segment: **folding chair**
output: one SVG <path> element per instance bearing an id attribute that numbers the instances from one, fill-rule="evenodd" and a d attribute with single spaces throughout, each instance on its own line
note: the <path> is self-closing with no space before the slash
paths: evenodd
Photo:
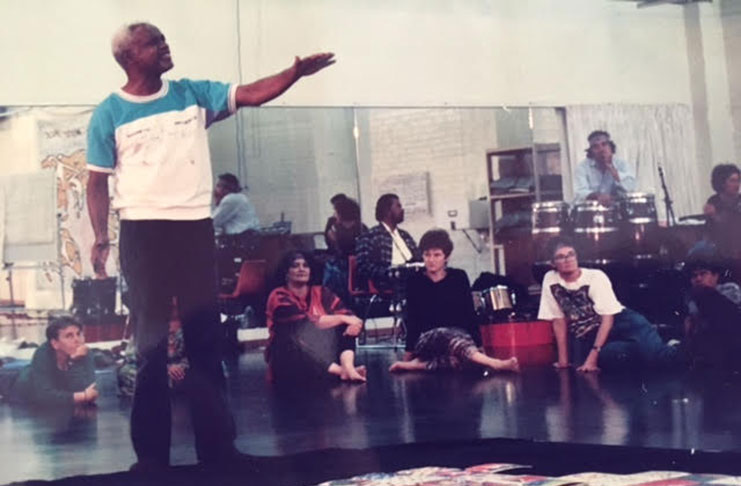
<path id="1" fill-rule="evenodd" d="M 230 346 L 238 347 L 237 330 L 245 316 L 247 306 L 252 306 L 256 315 L 264 316 L 265 296 L 267 284 L 266 271 L 267 264 L 266 260 L 245 260 L 241 265 L 237 283 L 234 291 L 228 294 L 218 294 L 220 312 L 227 317 L 225 322 L 227 342 Z"/>
<path id="2" fill-rule="evenodd" d="M 357 274 L 357 257 L 351 254 L 348 258 L 348 291 L 353 301 L 352 306 L 353 310 L 365 323 L 369 318 L 384 317 L 393 317 L 392 332 L 392 342 L 390 346 L 395 348 L 401 344 L 402 322 L 401 309 L 396 310 L 397 304 L 394 298 L 394 292 L 390 290 L 378 290 L 370 279 L 366 280 L 364 287 L 359 284 Z M 368 333 L 365 327 L 358 339 L 358 346 L 389 347 L 389 345 L 379 344 L 378 329 L 375 329 L 376 344 L 372 345 L 367 344 Z"/>

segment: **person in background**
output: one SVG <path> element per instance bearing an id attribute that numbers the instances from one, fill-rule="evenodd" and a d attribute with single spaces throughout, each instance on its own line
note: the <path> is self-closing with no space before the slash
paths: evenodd
<path id="1" fill-rule="evenodd" d="M 259 230 L 260 222 L 253 205 L 244 193 L 237 177 L 230 173 L 219 174 L 213 193 L 215 207 L 212 213 L 215 235 L 237 235 L 249 230 Z"/>
<path id="2" fill-rule="evenodd" d="M 393 286 L 388 274 L 389 269 L 393 266 L 421 260 L 420 254 L 415 242 L 409 233 L 397 226 L 404 221 L 404 210 L 397 195 L 389 193 L 381 196 L 376 203 L 375 215 L 379 224 L 373 227 L 367 232 L 358 237 L 356 246 L 358 275 L 372 280 L 378 289 L 388 289 Z"/>
<path id="3" fill-rule="evenodd" d="M 341 300 L 328 288 L 311 283 L 312 277 L 311 259 L 308 254 L 298 251 L 286 254 L 276 272 L 276 280 L 283 283 L 271 292 L 267 305 L 267 320 L 269 339 L 264 356 L 269 366 L 270 378 L 277 383 L 299 385 L 335 376 L 343 381 L 366 382 L 365 366 L 355 366 L 355 339 L 362 330 L 363 323 L 346 308 Z"/>
<path id="4" fill-rule="evenodd" d="M 610 205 L 614 200 L 627 192 L 633 192 L 636 186 L 635 169 L 626 161 L 615 156 L 616 144 L 611 140 L 608 132 L 601 130 L 595 130 L 588 137 L 589 146 L 586 150 L 587 157 L 577 165 L 574 177 L 574 188 L 575 202 L 581 202 L 588 199 L 594 199 L 606 206 Z"/>
<path id="5" fill-rule="evenodd" d="M 167 371 L 170 389 L 174 391 L 180 391 L 185 384 L 185 380 L 189 364 L 185 351 L 185 347 L 182 326 L 177 309 L 176 298 L 173 302 L 169 324 L 168 341 L 168 350 Z M 133 397 L 137 370 L 135 342 L 131 341 L 125 352 L 124 362 L 117 371 L 118 384 L 121 395 Z"/>
<path id="6" fill-rule="evenodd" d="M 718 258 L 694 258 L 688 261 L 685 269 L 690 278 L 691 286 L 687 301 L 687 314 L 685 318 L 685 335 L 690 361 L 693 366 L 709 366 L 724 369 L 741 370 L 741 295 L 741 288 L 735 282 L 721 282 L 721 275 L 725 270 Z"/>
<path id="7" fill-rule="evenodd" d="M 558 360 L 554 365 L 558 369 L 569 367 L 571 362 L 581 363 L 576 370 L 583 372 L 595 372 L 602 368 L 623 369 L 632 366 L 669 366 L 683 363 L 683 354 L 678 347 L 665 344 L 652 325 L 643 315 L 625 307 L 617 300 L 610 281 L 606 274 L 598 269 L 580 268 L 576 249 L 573 242 L 567 238 L 559 237 L 550 243 L 553 269 L 544 275 L 538 318 L 552 322 L 557 346 Z"/>
<path id="8" fill-rule="evenodd" d="M 711 184 L 715 194 L 707 200 L 703 211 L 707 218 L 707 237 L 714 246 L 719 256 L 726 259 L 735 260 L 734 270 L 739 269 L 738 260 L 741 260 L 741 196 L 738 191 L 741 186 L 741 172 L 735 164 L 719 164 L 714 167 L 711 176 Z"/>
<path id="9" fill-rule="evenodd" d="M 94 404 L 99 395 L 95 381 L 95 371 L 92 355 L 85 344 L 81 324 L 71 316 L 53 317 L 46 329 L 47 340 L 35 351 L 30 364 L 21 371 L 11 394 L 26 403 L 42 406 L 57 407 L 72 405 Z"/>
<path id="10" fill-rule="evenodd" d="M 163 79 L 163 75 L 174 67 L 168 43 L 160 30 L 150 23 L 134 23 L 119 28 L 112 40 L 112 55 L 127 75 L 125 85 L 107 97 L 94 110 L 87 133 L 87 204 L 95 238 L 91 251 L 91 263 L 98 279 L 106 276 L 105 265 L 110 252 L 108 224 L 111 204 L 120 216 L 119 253 L 122 273 L 128 282 L 132 314 L 136 315 L 137 376 L 131 414 L 131 439 L 137 459 L 131 470 L 143 473 L 164 472 L 170 465 L 171 411 L 167 372 L 167 341 L 171 299 L 176 296 L 183 327 L 190 380 L 195 380 L 189 398 L 197 459 L 203 467 L 221 468 L 225 465 L 252 467 L 252 460 L 235 449 L 236 427 L 226 399 L 226 385 L 222 364 L 222 331 L 217 300 L 214 226 L 211 217 L 212 166 L 209 154 L 207 130 L 213 123 L 231 115 L 243 106 L 258 106 L 281 95 L 303 77 L 311 75 L 334 63 L 332 52 L 295 59 L 286 70 L 245 85 L 206 81 Z M 113 183 L 113 199 L 109 198 L 109 176 Z"/>
<path id="11" fill-rule="evenodd" d="M 425 267 L 425 272 L 413 274 L 407 281 L 406 349 L 404 359 L 391 365 L 390 372 L 421 370 L 427 371 L 446 370 L 459 370 L 484 366 L 496 371 L 519 371 L 519 365 L 516 357 L 505 360 L 492 358 L 479 351 L 481 339 L 474 309 L 468 277 L 463 270 L 448 267 L 447 263 L 453 248 L 453 244 L 447 232 L 441 229 L 427 231 L 419 241 Z"/>
<path id="12" fill-rule="evenodd" d="M 349 267 L 348 260 L 350 256 L 355 254 L 357 237 L 369 230 L 361 221 L 360 208 L 357 202 L 350 198 L 345 197 L 335 201 L 335 221 L 325 234 L 332 243 L 329 249 L 330 256 L 325 265 L 323 277 L 323 285 L 327 287 L 340 297 L 343 302 L 350 303 L 350 296 L 348 288 L 348 279 Z"/>
<path id="13" fill-rule="evenodd" d="M 335 249 L 335 240 L 334 229 L 338 218 L 337 207 L 337 203 L 342 200 L 347 199 L 347 196 L 343 193 L 338 193 L 330 198 L 330 203 L 333 208 L 333 213 L 327 220 L 324 232 L 325 242 L 328 250 L 332 253 Z"/>

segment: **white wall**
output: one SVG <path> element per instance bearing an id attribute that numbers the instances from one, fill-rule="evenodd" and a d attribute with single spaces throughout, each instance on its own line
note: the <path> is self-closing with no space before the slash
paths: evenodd
<path id="1" fill-rule="evenodd" d="M 170 42 L 176 67 L 170 76 L 245 81 L 268 75 L 289 65 L 294 55 L 329 50 L 336 52 L 338 63 L 326 72 L 303 81 L 272 104 L 286 106 L 559 106 L 584 103 L 683 103 L 693 107 L 698 130 L 698 160 L 707 176 L 714 162 L 737 159 L 741 145 L 741 111 L 738 85 L 739 9 L 729 0 L 684 7 L 669 5 L 637 10 L 634 3 L 605 0 L 378 0 L 189 0 L 95 0 L 7 0 L 0 3 L 0 65 L 0 105 L 94 104 L 123 82 L 123 75 L 111 57 L 109 42 L 113 31 L 124 22 L 147 20 L 160 26 Z M 212 149 L 217 167 L 224 167 L 237 158 L 236 134 L 240 129 L 232 119 L 212 131 Z M 480 192 L 469 188 L 438 192 L 441 199 L 463 200 L 463 193 Z M 373 164 L 361 173 L 361 187 L 373 183 L 364 177 L 378 171 Z M 474 177 L 466 170 L 454 177 Z M 0 160 L 0 171 L 9 165 Z"/>
<path id="2" fill-rule="evenodd" d="M 455 219 L 457 229 L 468 229 L 468 201 L 488 196 L 488 189 L 485 154 L 487 149 L 503 146 L 498 133 L 501 124 L 506 134 L 507 123 L 498 123 L 507 118 L 500 116 L 503 109 L 477 108 L 442 108 L 412 109 L 379 108 L 357 110 L 359 133 L 359 159 L 363 220 L 370 226 L 376 224 L 374 215 L 375 203 L 381 192 L 377 182 L 390 176 L 417 173 L 428 173 L 429 211 L 425 214 L 408 214 L 402 226 L 418 241 L 425 231 L 436 226 L 450 230 L 450 220 Z M 491 254 L 475 230 L 468 233 L 482 252 L 478 253 L 462 231 L 450 231 L 455 247 L 450 264 L 465 269 L 472 280 L 482 271 L 491 270 Z M 458 217 L 451 218 L 447 215 L 450 210 L 457 211 Z M 530 141 L 529 130 L 524 136 Z M 404 197 L 400 194 L 403 206 Z"/>
<path id="3" fill-rule="evenodd" d="M 294 55 L 323 50 L 335 51 L 339 62 L 330 71 L 304 81 L 273 104 L 292 106 L 325 106 L 538 105 L 559 106 L 582 103 L 700 103 L 700 114 L 710 125 L 704 133 L 710 144 L 701 158 L 735 159 L 737 155 L 729 123 L 729 85 L 726 75 L 726 59 L 736 51 L 731 27 L 739 22 L 731 0 L 685 7 L 666 5 L 638 10 L 633 3 L 607 0 L 469 0 L 463 3 L 446 0 L 214 0 L 207 2 L 197 0 L 121 1 L 113 0 L 10 0 L 0 3 L 3 27 L 0 31 L 0 61 L 5 73 L 0 79 L 0 104 L 94 104 L 123 81 L 122 73 L 109 54 L 109 40 L 113 31 L 125 21 L 147 20 L 158 24 L 169 38 L 176 66 L 171 76 L 249 81 L 287 67 Z M 693 66 L 688 59 L 687 30 L 694 31 L 703 44 L 692 63 L 702 62 L 697 86 L 707 94 L 706 101 L 693 96 L 690 79 Z M 685 13 L 692 8 L 698 12 L 694 22 L 685 22 Z"/>
<path id="4" fill-rule="evenodd" d="M 293 224 L 292 231 L 299 233 L 323 231 L 328 216 L 333 213 L 329 200 L 335 194 L 341 192 L 353 198 L 358 198 L 352 109 L 332 108 L 264 108 L 256 110 L 243 110 L 244 128 L 244 159 L 241 170 L 242 179 L 249 187 L 248 196 L 254 203 L 262 224 L 266 226 L 280 220 L 282 215 Z"/>
<path id="5" fill-rule="evenodd" d="M 638 10 L 632 3 L 601 0 L 477 0 L 462 2 L 443 0 L 305 0 L 220 0 L 100 1 L 74 0 L 26 0 L 0 2 L 0 14 L 4 27 L 0 32 L 0 62 L 7 71 L 0 81 L 0 102 L 7 104 L 64 103 L 95 103 L 123 79 L 109 52 L 110 35 L 122 22 L 146 19 L 160 26 L 171 44 L 176 67 L 171 74 L 236 80 L 239 76 L 237 60 L 240 47 L 243 79 L 266 75 L 288 65 L 294 55 L 321 50 L 334 50 L 339 63 L 328 73 L 303 82 L 304 86 L 279 99 L 282 105 L 495 105 L 558 104 L 612 102 L 656 103 L 689 101 L 682 9 L 672 6 Z M 237 19 L 242 43 L 237 42 Z"/>

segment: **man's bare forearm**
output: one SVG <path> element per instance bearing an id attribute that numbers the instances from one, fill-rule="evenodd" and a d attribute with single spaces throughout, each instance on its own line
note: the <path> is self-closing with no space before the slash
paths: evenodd
<path id="1" fill-rule="evenodd" d="M 311 75 L 329 66 L 335 62 L 333 53 L 319 53 L 302 58 L 296 57 L 292 65 L 288 68 L 276 74 L 259 80 L 247 85 L 242 85 L 237 88 L 236 95 L 236 107 L 249 106 L 258 106 L 279 96 L 294 84 L 299 78 Z"/>
<path id="2" fill-rule="evenodd" d="M 110 207 L 110 202 L 108 186 L 108 173 L 90 171 L 88 179 L 86 196 L 88 207 L 88 211 L 95 237 L 95 243 L 108 243 L 108 218 Z"/>
<path id="3" fill-rule="evenodd" d="M 568 363 L 567 329 L 567 324 L 565 319 L 554 319 L 552 323 L 557 346 L 558 360 L 559 363 L 564 364 Z"/>
<path id="4" fill-rule="evenodd" d="M 259 106 L 279 96 L 294 84 L 298 79 L 297 69 L 296 64 L 274 75 L 267 77 L 246 85 L 242 85 L 237 88 L 236 95 L 236 103 L 237 107 L 250 106 Z"/>
<path id="5" fill-rule="evenodd" d="M 606 342 L 614 322 L 614 315 L 602 315 L 601 318 L 602 320 L 597 332 L 593 346 L 598 350 L 602 348 Z"/>

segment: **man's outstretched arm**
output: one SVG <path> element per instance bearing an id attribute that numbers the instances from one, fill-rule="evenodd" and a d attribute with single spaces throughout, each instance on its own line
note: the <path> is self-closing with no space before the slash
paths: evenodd
<path id="1" fill-rule="evenodd" d="M 240 85 L 236 91 L 236 107 L 249 106 L 258 106 L 279 96 L 283 93 L 302 77 L 311 75 L 329 66 L 335 62 L 333 53 L 321 53 L 302 58 L 296 57 L 292 66 L 276 74 L 245 85 Z"/>

